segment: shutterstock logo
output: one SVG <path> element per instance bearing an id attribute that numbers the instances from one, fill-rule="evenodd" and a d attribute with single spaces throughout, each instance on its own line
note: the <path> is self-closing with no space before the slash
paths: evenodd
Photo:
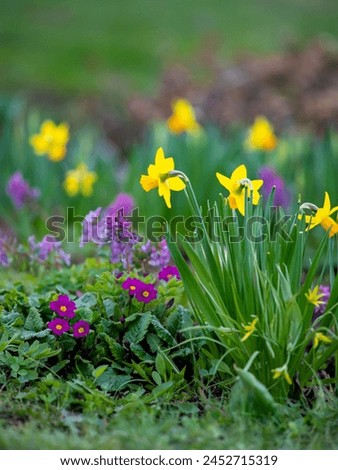
<path id="1" fill-rule="evenodd" d="M 90 218 L 76 214 L 74 207 L 68 207 L 66 216 L 53 216 L 47 219 L 46 224 L 47 229 L 56 241 L 66 241 L 70 243 L 77 241 L 79 230 L 82 234 L 81 242 L 92 242 L 103 244 L 111 241 L 112 237 L 120 242 L 135 242 L 135 234 L 144 233 L 150 242 L 157 242 L 161 240 L 165 231 L 169 230 L 173 242 L 177 242 L 180 233 L 186 242 L 199 243 L 206 235 L 212 242 L 220 243 L 225 235 L 229 243 L 239 243 L 245 239 L 255 243 L 261 243 L 268 239 L 271 243 L 281 239 L 287 242 L 292 242 L 288 232 L 288 228 L 294 216 L 288 215 L 280 215 L 277 208 L 271 207 L 268 219 L 261 216 L 255 216 L 238 219 L 236 215 L 221 218 L 215 215 L 212 209 L 205 217 L 177 215 L 168 220 L 158 214 L 147 218 L 141 215 L 138 208 L 134 209 L 131 215 L 124 216 L 122 210 L 118 215 L 102 216 L 94 215 Z"/>

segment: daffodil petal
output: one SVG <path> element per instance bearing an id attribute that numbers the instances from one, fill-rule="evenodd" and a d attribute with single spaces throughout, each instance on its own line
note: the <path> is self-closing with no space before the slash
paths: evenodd
<path id="1" fill-rule="evenodd" d="M 234 170 L 231 176 L 231 180 L 233 184 L 234 183 L 240 180 L 248 178 L 247 177 L 247 172 L 246 168 L 244 164 L 242 164 Z"/>
<path id="2" fill-rule="evenodd" d="M 257 205 L 259 201 L 260 197 L 260 195 L 258 191 L 256 190 L 255 189 L 252 193 L 252 201 L 253 205 Z"/>
<path id="3" fill-rule="evenodd" d="M 324 209 L 329 212 L 330 212 L 331 208 L 330 198 L 328 193 L 326 191 L 325 194 L 323 208 Z"/>
<path id="4" fill-rule="evenodd" d="M 231 179 L 225 176 L 220 173 L 219 174 L 217 171 L 216 176 L 220 184 L 226 188 L 231 193 L 232 185 Z"/>
<path id="5" fill-rule="evenodd" d="M 251 182 L 253 189 L 258 191 L 260 189 L 264 182 L 264 181 L 260 179 L 258 180 L 252 180 Z"/>
<path id="6" fill-rule="evenodd" d="M 242 191 L 240 195 L 237 197 L 236 198 L 237 208 L 240 213 L 244 216 L 245 214 L 245 191 Z"/>
<path id="7" fill-rule="evenodd" d="M 166 183 L 166 182 L 164 183 L 160 183 L 158 191 L 159 195 L 159 196 L 163 196 L 164 199 L 168 208 L 171 208 L 171 204 L 170 197 L 171 195 L 170 190 Z"/>
<path id="8" fill-rule="evenodd" d="M 156 166 L 161 165 L 163 161 L 165 158 L 164 152 L 162 147 L 159 147 L 156 153 L 155 158 L 155 164 Z"/>
<path id="9" fill-rule="evenodd" d="M 183 190 L 184 189 L 186 185 L 185 184 L 181 179 L 180 177 L 171 177 L 173 178 L 168 178 L 167 182 L 170 189 L 170 190 L 179 191 Z"/>

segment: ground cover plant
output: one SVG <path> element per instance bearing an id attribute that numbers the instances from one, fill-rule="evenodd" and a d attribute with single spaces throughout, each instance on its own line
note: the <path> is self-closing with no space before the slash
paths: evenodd
<path id="1" fill-rule="evenodd" d="M 96 447 L 148 448 L 154 445 L 154 436 L 169 430 L 157 443 L 157 447 L 221 448 L 226 445 L 236 448 L 336 448 L 334 425 L 337 420 L 337 307 L 338 303 L 337 258 L 337 194 L 334 175 L 338 144 L 337 135 L 333 130 L 324 137 L 279 135 L 266 117 L 257 115 L 250 128 L 237 127 L 225 135 L 215 128 L 202 126 L 190 102 L 178 96 L 167 119 L 153 124 L 144 143 L 133 148 L 122 168 L 97 130 L 72 129 L 71 125 L 19 106 L 13 117 L 11 104 L 3 108 L 0 144 L 7 163 L 1 177 L 1 206 L 3 210 L 0 243 L 0 332 L 1 444 L 4 448 L 57 447 L 85 448 L 101 426 L 105 427 Z M 139 440 L 129 438 L 127 424 L 136 413 L 140 430 L 151 427 Z M 55 431 L 47 427 L 56 442 L 48 444 L 38 429 L 51 419 L 57 423 Z M 256 437 L 245 436 L 245 428 L 261 429 Z M 223 435 L 225 427 L 234 431 L 234 437 Z M 203 425 L 210 429 L 210 438 L 203 436 Z M 202 431 L 191 431 L 198 421 Z M 60 432 L 70 437 L 67 445 Z"/>

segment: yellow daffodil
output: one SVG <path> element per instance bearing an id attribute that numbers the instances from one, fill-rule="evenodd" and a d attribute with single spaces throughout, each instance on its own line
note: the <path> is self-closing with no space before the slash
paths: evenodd
<path id="1" fill-rule="evenodd" d="M 290 376 L 287 370 L 287 366 L 285 364 L 283 367 L 277 368 L 272 370 L 273 375 L 273 379 L 277 379 L 283 376 L 286 381 L 289 385 L 292 385 L 292 381 Z"/>
<path id="2" fill-rule="evenodd" d="M 64 159 L 66 152 L 66 148 L 69 138 L 69 127 L 65 122 L 58 125 L 49 120 L 45 120 L 41 125 L 39 134 L 34 134 L 30 139 L 30 143 L 38 156 L 47 155 L 50 160 L 57 162 Z"/>
<path id="3" fill-rule="evenodd" d="M 309 302 L 317 307 L 318 307 L 323 304 L 325 304 L 325 302 L 321 300 L 324 296 L 325 294 L 321 292 L 319 292 L 319 285 L 315 286 L 313 290 L 309 289 L 308 293 L 306 294 L 305 295 L 307 299 Z"/>
<path id="4" fill-rule="evenodd" d="M 142 175 L 140 179 L 140 183 L 143 189 L 147 192 L 158 187 L 158 192 L 159 196 L 163 196 L 166 203 L 167 207 L 171 208 L 171 203 L 170 199 L 171 195 L 171 190 L 176 191 L 182 191 L 185 187 L 185 183 L 181 180 L 179 176 L 175 176 L 171 177 L 169 173 L 174 170 L 174 160 L 170 157 L 165 159 L 164 150 L 160 147 L 156 152 L 155 163 L 148 166 L 148 175 Z"/>
<path id="5" fill-rule="evenodd" d="M 249 180 L 247 177 L 247 170 L 245 165 L 241 165 L 232 172 L 231 179 L 217 172 L 216 176 L 221 185 L 225 187 L 230 193 L 228 197 L 228 201 L 231 209 L 238 209 L 243 216 L 245 212 L 245 195 L 247 192 L 247 197 L 252 199 L 252 204 L 257 205 L 259 200 L 260 196 L 258 191 L 263 184 L 263 180 Z M 244 191 L 246 187 L 248 191 Z"/>
<path id="6" fill-rule="evenodd" d="M 176 99 L 172 104 L 172 109 L 173 113 L 167 121 L 167 125 L 170 131 L 177 134 L 185 132 L 195 133 L 200 131 L 201 127 L 196 120 L 195 113 L 193 108 L 191 104 L 185 99 Z"/>
<path id="7" fill-rule="evenodd" d="M 246 331 L 245 335 L 241 338 L 241 342 L 243 342 L 247 340 L 253 333 L 256 329 L 256 325 L 259 320 L 259 318 L 257 317 L 255 318 L 254 318 L 252 322 L 247 325 L 243 325 L 244 329 L 244 331 Z"/>
<path id="8" fill-rule="evenodd" d="M 276 146 L 278 141 L 276 136 L 275 136 L 273 127 L 266 118 L 262 116 L 258 116 L 249 130 L 249 134 L 246 143 L 249 149 L 254 150 L 258 150 L 269 151 L 274 150 Z"/>
<path id="9" fill-rule="evenodd" d="M 309 207 L 315 211 L 315 213 L 313 216 L 307 215 L 305 217 L 306 223 L 310 224 L 308 225 L 307 230 L 311 230 L 316 226 L 320 224 L 325 231 L 328 232 L 330 238 L 334 236 L 338 231 L 338 223 L 334 219 L 330 217 L 332 214 L 338 210 L 338 206 L 336 206 L 331 209 L 331 205 L 330 198 L 327 192 L 325 192 L 324 203 L 322 208 L 318 208 L 316 205 L 306 203 L 301 206 L 301 209 Z M 303 216 L 299 216 L 300 218 Z"/>
<path id="10" fill-rule="evenodd" d="M 313 345 L 314 349 L 318 347 L 320 341 L 321 342 L 328 344 L 332 342 L 332 339 L 320 332 L 316 332 L 314 336 Z"/>
<path id="11" fill-rule="evenodd" d="M 95 172 L 89 171 L 87 165 L 81 162 L 76 168 L 76 169 L 68 171 L 64 183 L 64 187 L 66 191 L 69 196 L 76 196 L 80 192 L 83 196 L 87 197 L 91 196 L 93 190 L 93 186 L 97 179 L 97 175 Z"/>

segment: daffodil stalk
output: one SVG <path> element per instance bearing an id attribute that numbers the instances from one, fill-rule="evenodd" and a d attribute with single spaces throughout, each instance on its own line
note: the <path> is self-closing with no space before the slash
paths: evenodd
<path id="1" fill-rule="evenodd" d="M 168 173 L 168 177 L 178 177 L 185 183 L 185 187 L 184 190 L 186 194 L 190 207 L 193 213 L 197 214 L 201 221 L 204 227 L 203 219 L 200 208 L 199 204 L 198 204 L 196 196 L 190 181 L 186 174 L 180 171 L 176 170 L 173 170 Z"/>

